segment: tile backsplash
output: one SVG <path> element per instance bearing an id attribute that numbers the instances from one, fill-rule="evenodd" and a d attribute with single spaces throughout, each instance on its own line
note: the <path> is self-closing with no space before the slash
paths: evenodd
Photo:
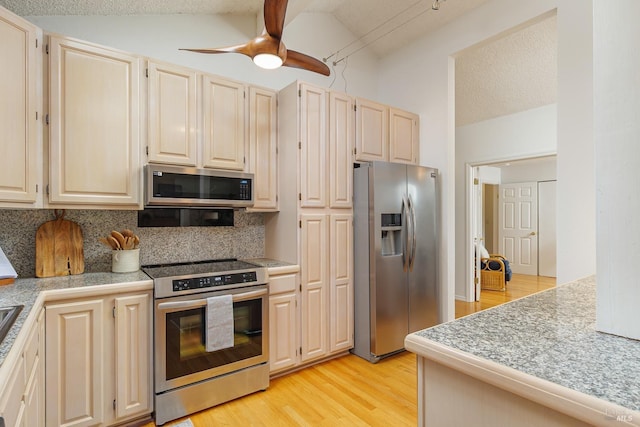
<path id="1" fill-rule="evenodd" d="M 98 241 L 99 237 L 107 236 L 112 230 L 132 229 L 140 238 L 140 261 L 142 265 L 163 263 L 225 258 L 255 258 L 264 256 L 264 213 L 247 213 L 241 210 L 235 211 L 234 227 L 137 227 L 137 211 L 71 210 L 66 210 L 65 219 L 78 223 L 83 231 L 85 272 L 102 272 L 111 270 L 111 251 Z M 37 228 L 44 222 L 55 219 L 54 210 L 0 210 L 0 246 L 21 278 L 35 277 L 35 239 Z"/>

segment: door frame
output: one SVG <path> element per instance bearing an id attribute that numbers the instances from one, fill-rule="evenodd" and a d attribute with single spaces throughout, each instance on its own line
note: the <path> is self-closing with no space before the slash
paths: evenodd
<path id="1" fill-rule="evenodd" d="M 472 302 L 475 300 L 474 265 L 475 245 L 474 247 L 474 221 L 476 220 L 473 216 L 478 202 L 475 197 L 474 185 L 473 181 L 474 177 L 473 168 L 483 166 L 494 166 L 498 164 L 515 161 L 530 160 L 553 156 L 557 156 L 557 151 L 552 151 L 533 155 L 529 155 L 506 157 L 501 157 L 465 163 L 465 232 L 465 302 Z"/>

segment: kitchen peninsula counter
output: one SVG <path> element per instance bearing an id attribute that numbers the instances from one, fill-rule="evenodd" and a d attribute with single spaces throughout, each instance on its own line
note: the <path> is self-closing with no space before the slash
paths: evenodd
<path id="1" fill-rule="evenodd" d="M 408 335 L 405 340 L 406 349 L 418 354 L 418 381 L 419 425 L 513 425 L 640 425 L 640 341 L 597 332 L 595 328 L 595 276 L 567 284 L 506 304 Z"/>

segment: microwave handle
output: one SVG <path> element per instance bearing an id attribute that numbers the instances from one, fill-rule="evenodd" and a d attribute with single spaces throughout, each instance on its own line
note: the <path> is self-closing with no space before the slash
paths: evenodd
<path id="1" fill-rule="evenodd" d="M 158 304 L 158 310 L 179 309 L 189 309 L 202 307 L 207 305 L 207 299 L 201 299 L 199 300 L 191 300 L 172 302 L 166 302 Z M 233 294 L 232 298 L 234 302 L 242 300 L 251 299 L 257 297 L 263 296 L 267 294 L 267 289 L 263 290 L 259 290 L 243 293 L 237 294 Z"/>

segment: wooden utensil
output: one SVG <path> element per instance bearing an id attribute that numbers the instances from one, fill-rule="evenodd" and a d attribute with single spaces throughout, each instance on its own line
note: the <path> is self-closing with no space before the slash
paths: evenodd
<path id="1" fill-rule="evenodd" d="M 64 219 L 65 211 L 54 210 L 55 219 L 44 223 L 38 228 L 36 235 L 36 277 L 48 277 L 80 274 L 84 272 L 83 236 L 80 226 L 74 222 Z"/>

